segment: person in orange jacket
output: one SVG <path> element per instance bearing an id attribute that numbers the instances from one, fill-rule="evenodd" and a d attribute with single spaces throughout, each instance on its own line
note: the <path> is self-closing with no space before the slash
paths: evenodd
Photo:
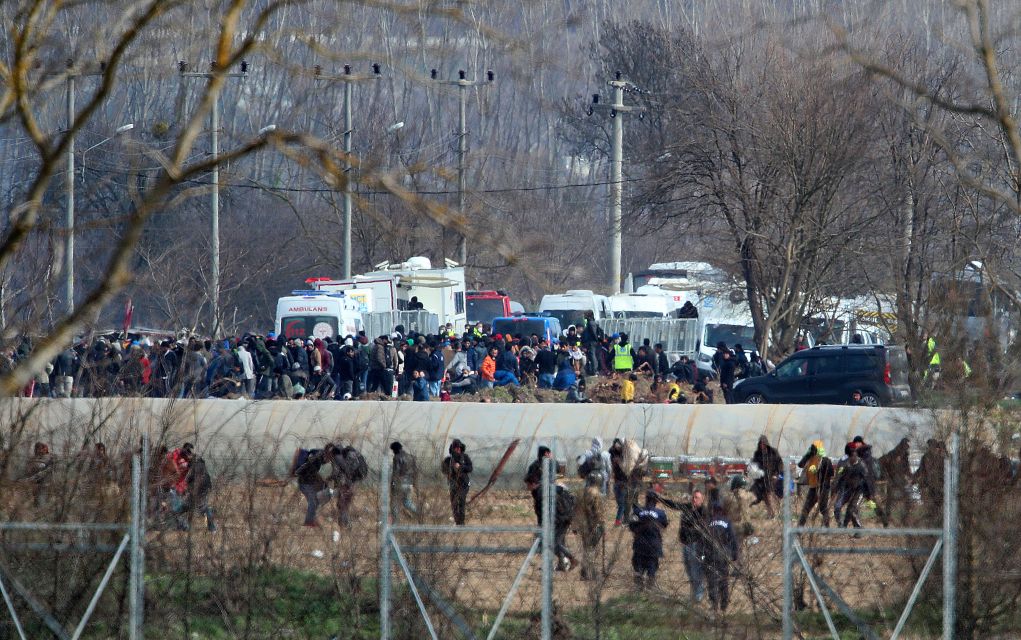
<path id="1" fill-rule="evenodd" d="M 493 388 L 495 383 L 496 361 L 499 351 L 494 347 L 489 350 L 488 354 L 483 360 L 480 369 L 482 384 L 483 388 Z"/>

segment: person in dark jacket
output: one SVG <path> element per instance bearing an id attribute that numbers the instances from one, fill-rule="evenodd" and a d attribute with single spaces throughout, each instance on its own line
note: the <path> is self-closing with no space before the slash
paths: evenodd
<path id="1" fill-rule="evenodd" d="M 554 520 L 554 552 L 558 560 L 557 570 L 571 569 L 576 563 L 576 558 L 566 545 L 566 538 L 573 516 L 573 509 L 569 509 L 569 505 L 574 505 L 573 496 L 564 496 L 565 492 L 569 494 L 567 489 L 555 483 L 555 466 L 554 473 L 550 480 L 556 492 Z M 525 477 L 525 484 L 533 499 L 533 508 L 538 526 L 542 527 L 543 521 L 542 496 L 542 466 L 546 460 L 552 459 L 552 452 L 548 447 L 540 446 L 537 451 L 537 457 L 528 467 Z"/>
<path id="2" fill-rule="evenodd" d="M 905 436 L 896 447 L 882 456 L 878 460 L 882 478 L 886 482 L 885 504 L 890 515 L 897 513 L 902 519 L 911 508 L 911 470 L 909 457 L 910 449 L 910 441 Z"/>
<path id="3" fill-rule="evenodd" d="M 738 544 L 732 523 L 726 518 L 722 504 L 716 503 L 712 509 L 712 516 L 707 525 L 705 557 L 704 561 L 710 601 L 714 609 L 725 613 L 729 603 L 729 588 L 730 566 L 738 561 Z"/>
<path id="4" fill-rule="evenodd" d="M 866 480 L 864 499 L 871 502 L 874 507 L 875 512 L 884 527 L 888 527 L 889 523 L 888 514 L 878 502 L 878 484 L 881 477 L 881 470 L 879 460 L 873 456 L 873 449 L 871 445 L 863 442 L 858 449 L 858 454 L 861 459 L 866 471 Z"/>
<path id="5" fill-rule="evenodd" d="M 850 522 L 856 529 L 862 527 L 858 512 L 860 502 L 866 494 L 868 482 L 868 474 L 864 463 L 858 454 L 858 447 L 850 449 L 847 462 L 838 478 L 836 485 L 837 492 L 846 495 L 845 501 L 846 509 L 841 527 L 847 527 Z"/>
<path id="6" fill-rule="evenodd" d="M 357 354 L 353 346 L 345 345 L 341 350 L 341 356 L 335 364 L 337 372 L 338 386 L 338 393 L 341 399 L 351 399 L 354 395 L 355 386 L 357 375 L 356 376 Z"/>
<path id="7" fill-rule="evenodd" d="M 428 368 L 429 393 L 431 397 L 438 397 L 440 393 L 445 371 L 445 362 L 442 350 L 439 346 L 433 345 L 430 349 Z"/>
<path id="8" fill-rule="evenodd" d="M 734 401 L 733 390 L 736 378 L 737 368 L 736 364 L 729 350 L 723 351 L 719 366 L 719 379 L 720 387 L 726 403 L 731 405 Z"/>
<path id="9" fill-rule="evenodd" d="M 694 384 L 697 378 L 697 367 L 689 359 L 686 355 L 682 355 L 672 366 L 670 370 L 678 383 Z"/>
<path id="10" fill-rule="evenodd" d="M 557 362 L 558 358 L 557 353 L 553 351 L 544 339 L 540 344 L 536 355 L 537 377 L 538 388 L 549 389 L 553 387 L 557 370 Z"/>
<path id="11" fill-rule="evenodd" d="M 705 590 L 705 571 L 703 561 L 706 544 L 706 527 L 708 520 L 704 494 L 697 490 L 692 493 L 690 501 L 674 501 L 660 496 L 659 501 L 665 506 L 679 512 L 679 540 L 681 544 L 683 559 L 690 586 L 691 602 L 697 603 L 703 601 Z"/>
<path id="12" fill-rule="evenodd" d="M 611 460 L 611 474 L 612 478 L 614 495 L 617 507 L 614 526 L 621 526 L 627 514 L 628 500 L 628 476 L 623 469 L 623 443 L 619 438 L 614 440 L 609 451 Z"/>
<path id="13" fill-rule="evenodd" d="M 355 484 L 363 480 L 366 472 L 364 457 L 353 447 L 348 445 L 341 447 L 333 447 L 328 459 L 332 467 L 330 478 L 334 485 L 337 500 L 338 522 L 341 527 L 348 527 L 350 523 L 349 516 L 350 506 L 353 500 Z"/>
<path id="14" fill-rule="evenodd" d="M 759 439 L 756 451 L 751 460 L 763 471 L 763 477 L 755 480 L 752 486 L 752 491 L 756 498 L 752 506 L 765 501 L 767 512 L 771 518 L 774 514 L 773 499 L 777 496 L 776 487 L 779 476 L 783 473 L 783 464 L 780 455 L 776 449 L 769 444 L 767 436 L 763 435 Z"/>
<path id="15" fill-rule="evenodd" d="M 654 352 L 656 359 L 656 374 L 664 378 L 671 372 L 671 370 L 668 357 L 661 343 L 657 343 L 654 347 Z"/>
<path id="16" fill-rule="evenodd" d="M 449 455 L 443 460 L 441 468 L 448 481 L 453 518 L 456 525 L 463 526 L 465 522 L 466 501 L 470 485 L 470 475 L 473 470 L 472 460 L 465 452 L 465 444 L 456 438 L 449 447 Z"/>
<path id="17" fill-rule="evenodd" d="M 658 495 L 650 490 L 646 495 L 644 508 L 635 507 L 629 527 L 633 534 L 632 561 L 636 586 L 641 589 L 654 587 L 660 559 L 663 555 L 662 533 L 668 525 L 668 520 L 665 512 L 657 507 Z"/>
<path id="18" fill-rule="evenodd" d="M 395 441 L 390 444 L 390 448 L 393 454 L 391 480 L 391 513 L 394 523 L 398 522 L 402 507 L 413 515 L 418 515 L 418 510 L 414 502 L 414 488 L 417 483 L 417 462 L 415 456 L 406 450 L 400 442 Z"/>
<path id="19" fill-rule="evenodd" d="M 191 513 L 197 512 L 205 517 L 208 532 L 216 532 L 216 527 L 213 516 L 213 511 L 209 505 L 209 497 L 212 487 L 212 481 L 203 457 L 191 453 L 186 478 L 187 489 L 186 500 L 186 512 Z"/>
<path id="20" fill-rule="evenodd" d="M 426 374 L 421 371 L 414 371 L 412 386 L 413 401 L 420 402 L 428 402 L 430 398 L 429 382 Z"/>
<path id="21" fill-rule="evenodd" d="M 320 474 L 321 467 L 328 462 L 334 447 L 332 443 L 327 443 L 323 449 L 319 450 L 314 449 L 309 451 L 307 456 L 301 464 L 293 467 L 292 474 L 297 478 L 299 490 L 306 499 L 307 503 L 307 508 L 304 526 L 309 527 L 319 527 L 316 517 L 319 501 L 317 494 L 325 488 L 325 483 Z M 296 461 L 301 450 L 296 453 Z"/>
<path id="22" fill-rule="evenodd" d="M 798 526 L 804 526 L 816 505 L 823 519 L 823 526 L 828 527 L 830 522 L 828 505 L 828 501 L 831 490 L 831 482 L 834 476 L 834 469 L 831 460 L 827 457 L 822 440 L 816 440 L 810 446 L 798 464 L 799 468 L 805 469 L 805 476 L 809 488 L 799 520 Z"/>
<path id="23" fill-rule="evenodd" d="M 678 318 L 685 319 L 697 319 L 699 316 L 697 308 L 689 301 L 686 301 L 682 307 L 677 313 Z"/>

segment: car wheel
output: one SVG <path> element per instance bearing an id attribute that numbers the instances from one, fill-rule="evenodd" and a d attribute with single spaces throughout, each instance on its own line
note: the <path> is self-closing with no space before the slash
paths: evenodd
<path id="1" fill-rule="evenodd" d="M 881 405 L 880 401 L 878 397 L 875 393 L 871 392 L 864 392 L 861 399 L 863 405 L 871 407 L 880 407 Z"/>
<path id="2" fill-rule="evenodd" d="M 750 404 L 765 404 L 766 400 L 762 394 L 758 393 L 750 393 L 745 399 L 745 403 Z"/>

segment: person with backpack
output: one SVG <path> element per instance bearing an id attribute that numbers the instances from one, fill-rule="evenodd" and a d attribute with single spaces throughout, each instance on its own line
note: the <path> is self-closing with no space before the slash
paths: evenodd
<path id="1" fill-rule="evenodd" d="M 607 495 L 611 464 L 610 453 L 603 450 L 603 440 L 598 437 L 592 437 L 591 448 L 577 458 L 578 474 L 580 478 L 585 479 L 591 476 L 598 476 L 598 485 L 603 495 Z"/>
<path id="2" fill-rule="evenodd" d="M 635 507 L 629 525 L 630 530 L 633 534 L 632 561 L 636 586 L 641 589 L 654 587 L 659 565 L 659 559 L 663 557 L 662 532 L 668 525 L 668 520 L 665 512 L 657 507 L 658 495 L 652 490 L 646 493 L 644 508 Z"/>
<path id="3" fill-rule="evenodd" d="M 349 513 L 354 494 L 354 486 L 368 475 L 367 463 L 361 453 L 353 447 L 349 445 L 341 447 L 332 447 L 330 455 L 328 459 L 332 467 L 330 479 L 333 483 L 337 499 L 338 523 L 345 528 L 350 524 Z"/>
<path id="4" fill-rule="evenodd" d="M 322 449 L 310 449 L 298 448 L 292 461 L 291 475 L 297 478 L 299 491 L 306 498 L 307 506 L 305 521 L 303 527 L 319 527 L 316 516 L 321 494 L 326 486 L 320 474 L 321 467 L 327 463 L 332 455 L 334 447 L 333 443 L 329 443 Z"/>
<path id="5" fill-rule="evenodd" d="M 465 452 L 465 444 L 458 439 L 454 439 L 448 450 L 449 454 L 442 462 L 441 469 L 448 481 L 453 519 L 456 525 L 463 526 L 465 522 L 467 496 L 470 485 L 470 476 L 473 470 L 473 465 L 471 459 Z"/>
<path id="6" fill-rule="evenodd" d="M 566 536 L 574 515 L 576 504 L 576 500 L 572 493 L 561 485 L 555 483 L 554 488 L 556 492 L 554 514 L 554 552 L 558 560 L 556 570 L 561 571 L 570 570 L 576 563 L 576 558 L 566 545 Z M 530 465 L 526 473 L 525 483 L 533 499 L 533 507 L 539 527 L 543 526 L 543 515 L 542 466 L 547 459 L 552 459 L 552 452 L 548 447 L 540 446 L 537 452 L 537 458 Z M 550 478 L 550 482 L 555 482 L 555 478 Z"/>
<path id="7" fill-rule="evenodd" d="M 394 524 L 398 522 L 402 507 L 413 515 L 417 515 L 418 511 L 413 499 L 414 489 L 417 479 L 417 462 L 415 456 L 406 450 L 400 442 L 395 441 L 390 444 L 390 449 L 393 454 L 391 480 L 391 513 Z"/>

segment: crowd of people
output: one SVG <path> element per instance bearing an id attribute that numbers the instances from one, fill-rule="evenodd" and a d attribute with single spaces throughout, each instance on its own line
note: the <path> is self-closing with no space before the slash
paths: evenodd
<path id="1" fill-rule="evenodd" d="M 576 457 L 576 468 L 583 485 L 575 493 L 553 475 L 555 552 L 558 570 L 568 571 L 579 565 L 583 581 L 595 578 L 599 569 L 598 554 L 609 526 L 627 528 L 632 534 L 632 567 L 637 588 L 654 588 L 661 558 L 667 553 L 663 536 L 671 521 L 666 510 L 676 511 L 680 554 L 690 583 L 692 602 L 702 602 L 707 594 L 712 608 L 724 612 L 728 606 L 731 573 L 740 569 L 738 524 L 749 523 L 738 491 L 747 487 L 754 497 L 748 508 L 763 504 L 767 517 L 773 517 L 786 481 L 804 488 L 798 526 L 805 526 L 817 512 L 823 526 L 862 528 L 861 508 L 868 507 L 885 527 L 895 515 L 902 519 L 920 502 L 922 519 L 931 523 L 941 517 L 943 498 L 943 461 L 947 454 L 941 442 L 929 439 L 916 471 L 909 462 L 910 443 L 906 438 L 881 457 L 861 435 L 845 444 L 840 459 L 829 458 L 822 440 L 811 441 L 800 461 L 786 460 L 764 435 L 743 472 L 733 473 L 714 463 L 700 488 L 680 497 L 669 497 L 662 483 L 651 476 L 650 453 L 631 439 L 615 439 L 607 450 L 600 438 L 592 438 L 590 448 Z M 149 514 L 156 528 L 188 529 L 196 515 L 204 517 L 209 532 L 217 531 L 210 499 L 213 483 L 208 467 L 190 442 L 171 450 L 160 444 L 149 453 Z M 319 509 L 335 499 L 337 525 L 349 527 L 356 486 L 370 475 L 364 456 L 354 446 L 328 443 L 321 448 L 296 450 L 288 472 L 306 503 L 304 526 L 319 527 Z M 390 510 L 394 523 L 406 515 L 421 517 L 416 493 L 420 482 L 417 458 L 396 440 L 389 447 L 391 453 Z M 455 438 L 438 466 L 449 488 L 451 522 L 463 526 L 468 518 L 469 494 L 474 466 L 464 441 Z M 99 486 L 130 483 L 130 461 L 111 461 L 102 442 L 93 444 L 63 462 L 84 471 Z M 45 442 L 37 442 L 22 477 L 36 506 L 44 505 L 58 487 L 51 486 L 58 463 Z M 550 448 L 542 445 L 524 475 L 524 484 L 531 497 L 537 523 L 542 526 L 543 465 L 554 456 Z M 582 548 L 579 554 L 569 549 L 567 535 L 573 529 Z M 611 522 L 603 503 L 611 496 L 617 505 Z M 1009 459 L 998 463 L 1013 475 Z"/>
<path id="2" fill-rule="evenodd" d="M 114 335 L 79 341 L 58 354 L 23 391 L 23 395 L 38 397 L 83 397 L 138 396 L 163 398 L 350 399 L 386 396 L 423 401 L 506 386 L 522 386 L 566 392 L 567 402 L 588 402 L 585 379 L 597 376 L 612 378 L 621 402 L 636 402 L 634 383 L 643 378 L 651 382 L 657 402 L 713 402 L 713 393 L 697 366 L 685 355 L 672 362 L 661 345 L 645 340 L 634 346 L 626 334 L 604 334 L 593 320 L 580 329 L 572 324 L 554 342 L 537 335 L 493 334 L 480 322 L 458 335 L 448 326 L 434 335 L 421 335 L 398 326 L 389 334 L 371 337 L 361 333 L 340 338 L 302 338 L 253 333 L 222 340 L 196 338 L 124 339 Z M 31 342 L 26 339 L 19 348 L 2 355 L 0 368 L 11 368 L 31 352 Z M 753 369 L 740 364 L 744 351 L 737 347 L 738 376 Z M 726 364 L 719 370 L 724 377 L 731 370 Z"/>

